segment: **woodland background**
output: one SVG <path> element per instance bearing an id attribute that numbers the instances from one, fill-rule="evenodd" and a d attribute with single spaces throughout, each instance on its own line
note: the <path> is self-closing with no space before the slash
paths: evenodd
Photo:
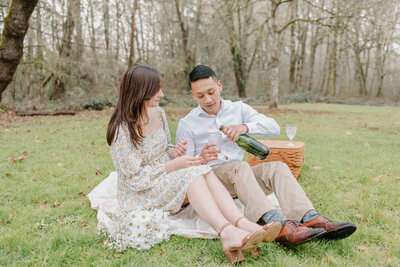
<path id="1" fill-rule="evenodd" d="M 18 109 L 68 109 L 77 110 L 83 107 L 100 107 L 115 104 L 121 75 L 132 64 L 138 62 L 153 65 L 164 73 L 166 78 L 163 87 L 166 98 L 163 104 L 194 105 L 188 96 L 186 78 L 191 68 L 198 64 L 205 64 L 214 68 L 224 85 L 224 95 L 234 99 L 241 98 L 248 102 L 273 107 L 286 102 L 313 102 L 317 101 L 353 103 L 373 102 L 378 103 L 400 103 L 400 19 L 400 2 L 395 0 L 354 0 L 350 1 L 332 0 L 156 0 L 39 0 L 31 16 L 23 47 L 23 56 L 12 81 L 1 95 L 3 107 Z M 0 0 L 0 30 L 4 27 L 11 0 Z"/>

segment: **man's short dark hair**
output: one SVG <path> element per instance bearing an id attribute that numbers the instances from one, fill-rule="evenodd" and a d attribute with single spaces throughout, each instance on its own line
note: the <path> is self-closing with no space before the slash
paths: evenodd
<path id="1" fill-rule="evenodd" d="M 215 72 L 209 66 L 203 65 L 198 65 L 189 73 L 188 84 L 191 89 L 191 83 L 201 79 L 207 79 L 210 77 L 211 77 L 216 81 L 218 81 Z"/>

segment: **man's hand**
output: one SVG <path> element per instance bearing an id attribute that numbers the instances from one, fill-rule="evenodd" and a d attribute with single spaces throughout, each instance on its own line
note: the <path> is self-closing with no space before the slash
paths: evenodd
<path id="1" fill-rule="evenodd" d="M 202 150 L 199 156 L 200 157 L 203 159 L 203 162 L 201 163 L 205 164 L 211 161 L 218 159 L 218 154 L 220 151 L 220 150 L 213 148 L 217 144 L 207 144 Z"/>
<path id="2" fill-rule="evenodd" d="M 235 142 L 239 137 L 239 135 L 244 134 L 246 134 L 248 131 L 248 127 L 244 124 L 240 124 L 242 125 L 234 125 L 224 126 L 224 129 L 223 127 L 222 131 L 227 137 L 229 139 Z"/>

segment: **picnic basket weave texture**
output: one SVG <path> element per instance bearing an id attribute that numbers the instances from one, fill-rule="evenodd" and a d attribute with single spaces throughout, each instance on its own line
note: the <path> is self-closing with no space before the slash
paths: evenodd
<path id="1" fill-rule="evenodd" d="M 276 161 L 280 161 L 286 163 L 289 167 L 293 175 L 296 179 L 300 174 L 302 166 L 305 160 L 304 154 L 304 150 L 305 144 L 302 142 L 292 142 L 295 146 L 286 146 L 290 141 L 274 140 L 257 140 L 267 146 L 271 149 L 269 154 L 265 160 L 261 160 L 254 156 L 248 153 L 248 157 L 247 161 L 251 167 L 252 166 L 265 162 Z"/>

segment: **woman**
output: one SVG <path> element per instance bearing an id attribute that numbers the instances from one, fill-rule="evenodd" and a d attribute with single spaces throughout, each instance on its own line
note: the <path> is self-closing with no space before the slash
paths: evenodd
<path id="1" fill-rule="evenodd" d="M 118 202 L 121 208 L 128 212 L 134 210 L 151 210 L 158 209 L 174 213 L 179 211 L 183 206 L 189 203 L 200 216 L 204 220 L 217 231 L 221 239 L 223 249 L 229 262 L 236 262 L 244 260 L 242 251 L 252 249 L 265 239 L 272 240 L 279 234 L 280 226 L 268 231 L 268 236 L 262 227 L 246 219 L 241 213 L 233 201 L 230 195 L 212 171 L 208 165 L 201 165 L 202 158 L 185 155 L 185 142 L 174 147 L 170 145 L 170 137 L 167 122 L 164 111 L 158 106 L 160 99 L 164 96 L 161 87 L 162 75 L 158 70 L 146 65 L 134 65 L 123 75 L 120 87 L 119 100 L 110 120 L 107 131 L 107 140 L 109 144 L 114 165 L 118 174 Z"/>

